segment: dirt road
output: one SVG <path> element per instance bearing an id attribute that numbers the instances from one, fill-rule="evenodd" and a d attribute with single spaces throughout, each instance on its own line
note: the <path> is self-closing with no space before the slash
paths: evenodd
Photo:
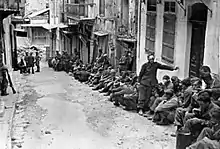
<path id="1" fill-rule="evenodd" d="M 111 103 L 107 101 L 107 97 L 102 96 L 100 93 L 93 91 L 86 85 L 78 82 L 63 72 L 56 72 L 46 67 L 40 73 L 23 77 L 23 86 L 19 89 L 22 94 L 22 99 L 17 104 L 17 109 L 14 123 L 12 140 L 14 149 L 20 148 L 25 149 L 175 149 L 175 138 L 170 137 L 170 133 L 174 132 L 174 127 L 168 126 L 157 126 L 145 118 L 139 116 L 135 113 L 124 111 L 119 107 L 114 107 Z"/>

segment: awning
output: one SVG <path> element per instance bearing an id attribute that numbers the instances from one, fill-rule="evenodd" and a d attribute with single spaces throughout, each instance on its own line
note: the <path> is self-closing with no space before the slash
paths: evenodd
<path id="1" fill-rule="evenodd" d="M 14 31 L 19 32 L 27 32 L 23 29 L 14 29 Z"/>
<path id="2" fill-rule="evenodd" d="M 98 36 L 107 36 L 109 33 L 101 31 L 96 31 L 98 32 L 94 32 L 92 33 Z"/>
<path id="3" fill-rule="evenodd" d="M 126 38 L 118 38 L 117 40 L 121 41 L 132 42 L 136 42 L 137 40 L 136 39 Z"/>
<path id="4" fill-rule="evenodd" d="M 45 24 L 42 26 L 43 28 L 49 30 L 57 28 L 57 25 Z"/>
<path id="5" fill-rule="evenodd" d="M 65 34 L 74 34 L 74 32 L 66 31 L 61 31 Z"/>
<path id="6" fill-rule="evenodd" d="M 43 25 L 42 27 L 48 30 L 54 29 L 57 28 L 66 28 L 69 26 L 64 24 L 60 23 L 62 24 L 55 24 L 57 25 L 53 24 L 55 25 L 47 24 Z"/>
<path id="7" fill-rule="evenodd" d="M 27 37 L 27 32 L 23 29 L 14 29 L 15 33 L 16 31 L 16 36 L 21 37 Z"/>
<path id="8" fill-rule="evenodd" d="M 32 18 L 39 15 L 43 14 L 50 11 L 50 8 L 47 8 L 36 12 L 34 12 L 31 14 L 24 17 L 25 18 Z"/>
<path id="9" fill-rule="evenodd" d="M 21 24 L 22 27 L 42 27 L 48 24 Z"/>

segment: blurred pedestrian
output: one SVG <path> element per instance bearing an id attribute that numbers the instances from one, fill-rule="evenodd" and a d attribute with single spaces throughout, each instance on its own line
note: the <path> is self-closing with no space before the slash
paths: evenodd
<path id="1" fill-rule="evenodd" d="M 28 56 L 28 65 L 27 63 L 28 68 L 28 72 L 30 75 L 31 71 L 33 75 L 34 73 L 34 60 L 33 51 L 32 53 L 31 51 L 30 56 Z"/>
<path id="2" fill-rule="evenodd" d="M 30 68 L 29 67 L 28 58 L 29 60 L 28 56 L 29 58 L 29 52 L 26 52 L 24 58 L 26 65 L 25 69 L 25 73 L 28 73 Z"/>
<path id="3" fill-rule="evenodd" d="M 37 69 L 36 73 L 37 72 L 40 72 L 40 65 L 41 57 L 40 57 L 38 52 L 36 52 L 35 61 Z"/>

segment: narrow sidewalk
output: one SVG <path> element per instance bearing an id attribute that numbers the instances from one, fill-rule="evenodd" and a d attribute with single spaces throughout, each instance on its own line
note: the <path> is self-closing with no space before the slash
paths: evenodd
<path id="1" fill-rule="evenodd" d="M 12 122 L 15 110 L 15 105 L 17 98 L 18 100 L 20 96 L 19 89 L 21 86 L 21 81 L 22 77 L 19 72 L 20 71 L 14 71 L 16 72 L 11 71 L 10 73 L 13 83 L 14 87 L 17 92 L 16 94 L 13 94 L 11 89 L 9 85 L 8 87 L 8 91 L 9 95 L 4 97 L 0 96 L 0 101 L 4 101 L 2 102 L 4 106 L 1 108 L 0 106 L 0 111 L 4 111 L 4 113 L 1 113 L 0 116 L 0 149 L 11 149 L 11 142 L 10 144 L 11 138 L 11 132 Z M 5 105 L 5 109 L 1 109 L 4 107 Z"/>

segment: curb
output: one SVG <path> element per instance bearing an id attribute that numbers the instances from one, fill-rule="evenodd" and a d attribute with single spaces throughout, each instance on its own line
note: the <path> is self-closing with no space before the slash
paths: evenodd
<path id="1" fill-rule="evenodd" d="M 14 95 L 16 96 L 14 101 L 11 103 L 13 104 L 12 113 L 10 118 L 8 122 L 9 126 L 7 138 L 7 143 L 5 149 L 12 149 L 12 140 L 11 142 L 12 135 L 13 119 L 15 115 L 16 111 L 16 104 L 17 100 L 19 100 L 21 96 L 19 95 L 21 95 L 19 89 L 20 84 L 21 86 L 20 80 L 21 78 L 19 77 L 21 77 L 19 73 L 19 75 L 15 74 L 16 72 L 15 73 L 11 72 L 10 74 L 12 78 L 15 78 L 15 80 L 13 80 L 13 83 L 15 87 L 17 90 L 16 89 L 17 93 Z"/>

